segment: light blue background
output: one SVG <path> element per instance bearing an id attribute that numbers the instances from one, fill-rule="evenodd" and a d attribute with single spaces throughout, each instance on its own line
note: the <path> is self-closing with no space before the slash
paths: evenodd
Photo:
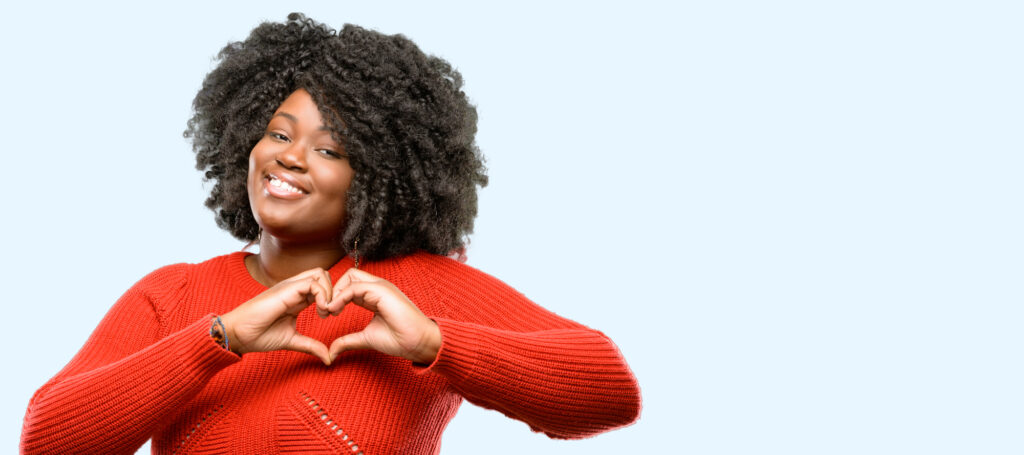
<path id="1" fill-rule="evenodd" d="M 193 98 L 217 51 L 265 19 L 281 20 L 294 9 L 339 28 L 345 21 L 410 37 L 425 50 L 448 59 L 461 71 L 480 114 L 479 145 L 487 156 L 492 184 L 483 190 L 469 263 L 497 276 L 551 310 L 603 331 L 616 341 L 639 379 L 645 397 L 642 419 L 631 427 L 583 441 L 553 441 L 502 415 L 466 404 L 444 435 L 443 453 L 598 453 L 791 454 L 1022 453 L 1022 240 L 1022 10 L 1010 2 L 961 1 L 773 2 L 737 1 L 621 4 L 516 2 L 506 4 L 357 2 L 291 3 L 205 1 L 153 6 L 139 2 L 115 6 L 42 4 L 5 6 L 2 45 L 3 248 L 2 283 L 7 354 L 0 428 L 0 452 L 14 451 L 29 396 L 69 360 L 116 298 L 143 274 L 168 263 L 202 260 L 243 246 L 215 227 L 189 146 L 181 136 Z"/>

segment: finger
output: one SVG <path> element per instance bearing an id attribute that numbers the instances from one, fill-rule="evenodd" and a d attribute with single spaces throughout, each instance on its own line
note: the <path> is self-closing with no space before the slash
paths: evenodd
<path id="1" fill-rule="evenodd" d="M 391 289 L 379 282 L 354 282 L 344 288 L 337 291 L 331 304 L 341 307 L 349 303 L 353 303 L 368 310 L 376 313 L 379 309 L 379 302 Z"/>
<path id="2" fill-rule="evenodd" d="M 317 340 L 301 334 L 295 334 L 290 339 L 284 349 L 309 354 L 318 358 L 326 365 L 330 365 L 332 358 L 329 354 L 328 348 L 324 344 Z"/>
<path id="3" fill-rule="evenodd" d="M 329 302 L 331 296 L 327 292 L 326 288 L 322 282 L 322 278 L 318 275 L 311 275 L 308 280 L 307 298 L 311 303 L 315 303 L 322 306 Z"/>
<path id="4" fill-rule="evenodd" d="M 325 305 L 323 309 L 326 314 L 336 316 L 340 314 L 341 312 L 349 302 L 348 301 L 339 299 L 341 289 L 336 285 L 334 289 L 334 293 L 327 305 Z"/>
<path id="5" fill-rule="evenodd" d="M 338 338 L 332 342 L 329 353 L 332 362 L 340 353 L 351 350 L 364 349 L 371 349 L 372 347 L 364 332 L 360 331 L 360 332 L 351 333 Z"/>
<path id="6" fill-rule="evenodd" d="M 311 303 L 315 303 L 318 315 L 324 319 L 327 315 L 326 306 L 332 299 L 332 292 L 329 277 L 325 278 L 322 274 L 314 274 L 309 276 L 309 285 L 307 298 Z"/>
<path id="7" fill-rule="evenodd" d="M 327 304 L 330 300 L 332 296 L 322 282 L 322 278 L 314 275 L 295 283 L 297 292 L 302 293 L 308 303 L 315 303 L 322 306 Z"/>
<path id="8" fill-rule="evenodd" d="M 381 278 L 359 269 L 351 268 L 344 273 L 334 285 L 334 289 L 336 290 L 340 287 L 344 287 L 356 282 L 367 282 L 382 281 Z"/>
<path id="9" fill-rule="evenodd" d="M 348 275 L 352 281 L 370 281 L 368 282 L 379 281 L 383 279 L 364 270 L 353 268 L 348 269 L 345 274 Z"/>
<path id="10" fill-rule="evenodd" d="M 330 314 L 336 315 L 340 313 L 340 312 L 348 302 L 340 300 L 338 298 L 341 291 L 351 285 L 352 281 L 350 275 L 347 273 L 341 276 L 338 281 L 334 283 L 333 291 L 331 301 L 327 306 L 326 309 Z"/>
<path id="11" fill-rule="evenodd" d="M 350 301 L 352 297 L 341 298 L 342 293 L 357 283 L 374 283 L 390 285 L 390 282 L 360 269 L 350 268 L 344 273 L 334 285 L 332 299 L 327 309 L 331 315 L 338 315 Z"/>
<path id="12" fill-rule="evenodd" d="M 324 286 L 327 292 L 326 294 L 327 298 L 326 300 L 330 301 L 333 294 L 333 285 L 331 277 L 328 271 L 322 269 L 322 278 L 321 282 Z"/>
<path id="13" fill-rule="evenodd" d="M 316 303 L 316 313 L 323 318 L 327 318 L 329 314 L 327 311 L 327 306 L 331 301 L 331 291 L 321 283 L 317 282 L 311 287 L 310 291 L 313 295 L 313 299 Z"/>
<path id="14" fill-rule="evenodd" d="M 357 283 L 362 283 L 384 281 L 373 275 L 352 267 L 344 273 L 334 285 L 332 298 L 326 309 L 333 315 L 338 315 L 350 299 L 339 299 L 342 292 Z"/>
<path id="15" fill-rule="evenodd" d="M 331 281 L 328 272 L 319 266 L 302 272 L 291 277 L 281 282 L 276 286 L 282 286 L 289 287 L 297 284 L 301 285 L 308 282 L 311 279 L 321 283 L 327 291 L 327 296 L 331 296 Z"/>
<path id="16" fill-rule="evenodd" d="M 340 305 L 336 305 L 331 308 L 335 308 L 328 313 L 333 316 L 337 316 L 340 315 L 342 311 L 344 311 L 345 307 L 347 306 L 348 302 L 341 302 Z"/>
<path id="17" fill-rule="evenodd" d="M 314 302 L 325 302 L 329 301 L 329 296 L 323 285 L 319 283 L 314 276 L 309 276 L 300 280 L 289 280 L 285 286 L 281 288 L 278 295 L 282 303 L 285 307 L 285 313 L 294 315 L 297 314 Z"/>

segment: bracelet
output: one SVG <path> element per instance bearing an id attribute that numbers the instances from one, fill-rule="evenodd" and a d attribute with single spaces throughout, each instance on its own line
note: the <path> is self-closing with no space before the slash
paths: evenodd
<path id="1" fill-rule="evenodd" d="M 229 346 L 229 341 L 226 335 L 226 329 L 219 316 L 215 316 L 211 322 L 211 326 L 209 334 L 214 341 L 226 350 L 230 351 Z"/>

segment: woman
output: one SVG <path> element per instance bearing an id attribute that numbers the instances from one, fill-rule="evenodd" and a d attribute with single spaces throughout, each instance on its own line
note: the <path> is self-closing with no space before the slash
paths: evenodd
<path id="1" fill-rule="evenodd" d="M 200 263 L 170 265 L 148 274 L 119 299 L 75 358 L 32 397 L 26 417 L 20 449 L 27 453 L 131 453 L 152 436 L 156 453 L 438 453 L 441 433 L 464 398 L 527 423 L 554 438 L 581 438 L 633 422 L 641 405 L 636 382 L 614 344 L 602 334 L 544 310 L 507 285 L 446 255 L 460 256 L 476 212 L 476 186 L 487 184 L 481 158 L 474 144 L 476 113 L 460 90 L 461 78 L 444 60 L 424 55 L 411 41 L 347 25 L 339 33 L 294 13 L 285 24 L 261 24 L 246 41 L 227 45 L 194 102 L 195 113 L 185 134 L 193 140 L 198 166 L 215 183 L 207 202 L 219 224 L 240 239 L 259 244 L 259 253 L 236 252 Z"/>

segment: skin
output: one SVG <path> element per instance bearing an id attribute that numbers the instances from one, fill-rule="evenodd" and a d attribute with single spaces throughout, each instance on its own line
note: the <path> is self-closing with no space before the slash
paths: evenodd
<path id="1" fill-rule="evenodd" d="M 442 343 L 438 325 L 428 318 L 392 283 L 361 270 L 350 269 L 334 284 L 326 270 L 347 254 L 340 244 L 340 234 L 344 229 L 346 193 L 354 175 L 341 145 L 334 141 L 324 124 L 318 107 L 307 92 L 300 89 L 289 96 L 274 113 L 264 136 L 254 147 L 250 155 L 247 188 L 253 214 L 262 229 L 260 253 L 246 257 L 246 266 L 251 276 L 270 289 L 221 316 L 232 351 L 238 354 L 286 349 L 316 356 L 327 366 L 342 352 L 355 349 L 370 349 L 424 364 L 433 362 Z M 370 323 L 361 331 L 347 334 L 333 341 L 330 347 L 296 331 L 297 315 L 312 304 L 321 318 L 336 316 L 350 303 L 375 313 Z M 302 190 L 298 194 L 269 185 L 272 176 Z"/>

